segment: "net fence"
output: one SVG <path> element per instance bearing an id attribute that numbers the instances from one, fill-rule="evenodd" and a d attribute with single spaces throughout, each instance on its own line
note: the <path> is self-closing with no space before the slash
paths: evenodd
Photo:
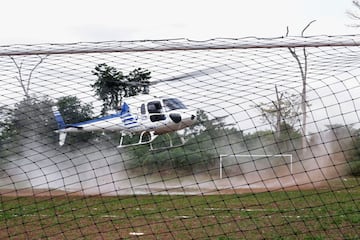
<path id="1" fill-rule="evenodd" d="M 220 39 L 197 41 L 182 39 L 151 41 L 111 42 L 60 44 L 14 45 L 0 46 L 0 239 L 134 239 L 358 239 L 360 230 L 360 188 L 359 184 L 360 164 L 360 69 L 360 36 L 320 36 L 308 37 Z"/>

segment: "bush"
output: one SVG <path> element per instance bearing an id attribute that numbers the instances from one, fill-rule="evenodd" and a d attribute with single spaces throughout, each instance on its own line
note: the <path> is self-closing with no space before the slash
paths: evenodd
<path id="1" fill-rule="evenodd" d="M 353 150 L 351 160 L 349 164 L 350 170 L 351 175 L 358 176 L 360 176 L 360 130 L 358 130 L 353 144 Z"/>
<path id="2" fill-rule="evenodd" d="M 149 170 L 158 169 L 177 169 L 191 171 L 199 169 L 203 169 L 209 165 L 213 164 L 215 157 L 216 159 L 215 152 L 208 147 L 212 139 L 205 133 L 193 137 L 186 142 L 186 144 L 180 147 L 169 148 L 162 150 L 149 151 L 149 144 L 139 146 L 135 146 L 130 149 L 131 154 L 133 158 L 131 162 L 131 167 L 137 168 L 138 167 L 142 167 Z M 169 140 L 166 135 L 162 135 L 155 140 L 153 144 L 154 149 L 160 149 L 169 145 Z M 169 134 L 173 142 L 174 146 L 181 144 L 179 137 L 174 132 L 173 134 Z"/>

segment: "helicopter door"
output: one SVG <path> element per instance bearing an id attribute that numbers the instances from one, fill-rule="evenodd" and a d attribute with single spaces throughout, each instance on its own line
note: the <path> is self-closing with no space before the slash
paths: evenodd
<path id="1" fill-rule="evenodd" d="M 145 108 L 145 104 L 142 104 L 140 108 L 141 119 L 144 120 L 148 119 L 147 118 L 146 109 Z"/>
<path id="2" fill-rule="evenodd" d="M 163 112 L 162 106 L 160 101 L 151 101 L 153 102 L 149 102 L 147 105 L 148 112 L 150 116 L 150 120 L 153 122 L 164 120 L 167 118 Z"/>

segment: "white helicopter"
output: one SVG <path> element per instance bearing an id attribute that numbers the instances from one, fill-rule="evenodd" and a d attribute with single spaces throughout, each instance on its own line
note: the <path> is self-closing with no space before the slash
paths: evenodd
<path id="1" fill-rule="evenodd" d="M 141 102 L 137 109 L 136 113 L 132 112 L 128 104 L 124 102 L 120 111 L 114 114 L 87 121 L 71 124 L 65 124 L 60 112 L 55 105 L 52 109 L 56 120 L 58 124 L 58 130 L 55 131 L 59 134 L 59 144 L 60 146 L 64 145 L 67 133 L 76 132 L 109 131 L 119 131 L 121 134 L 119 148 L 146 144 L 150 143 L 150 150 L 155 150 L 151 144 L 159 135 L 166 134 L 180 130 L 190 126 L 196 122 L 196 111 L 188 108 L 177 98 L 169 97 L 164 97 L 156 98 L 145 95 L 146 99 Z M 139 141 L 132 144 L 123 144 L 124 137 L 130 135 L 128 136 L 139 135 Z M 185 139 L 179 138 L 183 141 L 181 145 L 174 146 L 170 137 L 169 138 L 169 146 L 164 148 L 169 148 L 181 146 L 185 143 Z M 149 135 L 149 137 L 145 137 L 145 135 Z"/>
<path id="2" fill-rule="evenodd" d="M 185 73 L 176 77 L 143 83 L 126 82 L 130 85 L 143 87 L 143 95 L 138 96 L 135 111 L 125 102 L 117 113 L 87 121 L 71 124 L 66 124 L 63 119 L 56 105 L 52 109 L 58 125 L 59 141 L 60 146 L 64 145 L 66 139 L 67 133 L 73 132 L 112 131 L 119 131 L 121 134 L 120 142 L 118 148 L 121 148 L 146 144 L 150 144 L 150 150 L 158 150 L 181 146 L 185 144 L 184 138 L 180 137 L 181 144 L 174 146 L 168 133 L 179 131 L 192 125 L 196 122 L 197 116 L 197 110 L 186 107 L 178 98 L 170 97 L 152 97 L 149 95 L 149 86 L 165 82 L 176 81 L 195 78 L 198 76 L 207 75 L 231 69 L 226 65 L 218 65 L 220 66 L 210 67 L 200 70 L 193 71 L 189 73 Z M 158 136 L 163 134 L 167 134 L 169 138 L 169 145 L 166 147 L 154 149 L 152 143 Z M 127 135 L 131 137 L 135 135 L 139 135 L 139 141 L 131 144 L 124 144 L 124 139 Z M 139 104 L 139 97 L 141 100 Z"/>
<path id="3" fill-rule="evenodd" d="M 181 146 L 186 143 L 184 138 L 180 137 L 181 141 L 180 145 L 173 145 L 172 140 L 168 134 L 172 132 L 176 132 L 192 125 L 196 122 L 197 117 L 196 110 L 186 107 L 178 98 L 170 97 L 152 97 L 149 95 L 149 85 L 153 85 L 159 83 L 171 81 L 176 81 L 194 77 L 205 74 L 210 74 L 214 72 L 214 68 L 207 68 L 164 80 L 153 81 L 146 84 L 142 84 L 143 90 L 143 95 L 137 96 L 137 102 L 135 110 L 130 108 L 131 104 L 123 103 L 121 110 L 114 114 L 87 121 L 71 124 L 66 124 L 63 119 L 56 105 L 52 109 L 58 125 L 59 141 L 60 146 L 64 145 L 67 134 L 72 132 L 113 131 L 119 131 L 121 134 L 120 142 L 118 148 L 121 148 L 146 144 L 150 144 L 150 150 L 159 150 L 153 148 L 152 143 L 159 135 L 167 134 L 169 138 L 169 145 L 163 149 Z M 139 139 L 136 143 L 124 144 L 124 139 L 127 135 L 131 137 L 135 135 L 139 135 Z M 140 84 L 138 83 L 129 83 L 132 84 Z"/>

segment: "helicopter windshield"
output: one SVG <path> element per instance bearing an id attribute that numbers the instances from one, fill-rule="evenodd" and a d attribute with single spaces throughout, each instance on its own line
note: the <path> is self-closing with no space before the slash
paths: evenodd
<path id="1" fill-rule="evenodd" d="M 167 111 L 170 111 L 178 109 L 186 109 L 186 106 L 179 100 L 175 98 L 169 98 L 167 99 L 163 99 L 163 103 Z"/>

